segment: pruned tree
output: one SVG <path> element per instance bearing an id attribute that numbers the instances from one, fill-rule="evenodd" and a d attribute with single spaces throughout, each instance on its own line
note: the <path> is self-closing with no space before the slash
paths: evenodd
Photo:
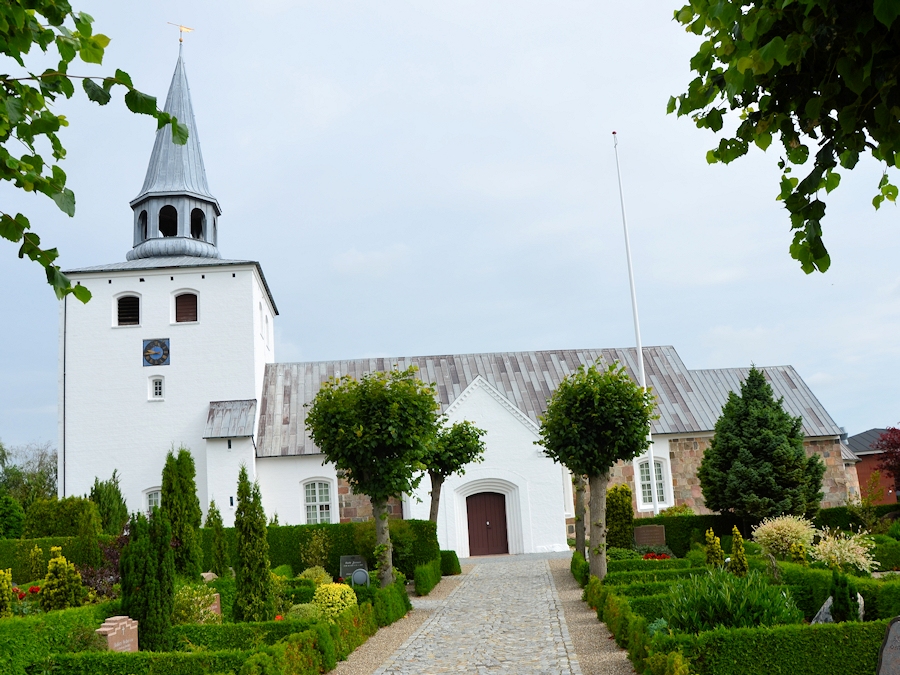
<path id="1" fill-rule="evenodd" d="M 435 442 L 423 460 L 431 481 L 431 490 L 430 521 L 437 523 L 442 485 L 448 477 L 454 474 L 463 475 L 467 464 L 482 462 L 485 446 L 482 437 L 487 433 L 467 421 L 456 422 L 448 428 L 439 429 Z"/>
<path id="2" fill-rule="evenodd" d="M 878 468 L 892 477 L 894 481 L 894 494 L 900 502 L 900 428 L 892 427 L 888 427 L 871 446 L 872 449 L 881 451 L 881 455 L 878 463 Z"/>
<path id="3" fill-rule="evenodd" d="M 388 498 L 412 492 L 421 480 L 422 460 L 432 450 L 438 427 L 438 406 L 433 388 L 420 381 L 416 376 L 417 369 L 413 366 L 404 371 L 378 372 L 370 373 L 357 380 L 348 376 L 330 379 L 323 384 L 307 411 L 306 426 L 312 438 L 327 460 L 343 473 L 354 492 L 364 494 L 371 498 L 376 526 L 376 562 L 382 588 L 394 581 L 387 509 Z"/>
<path id="4" fill-rule="evenodd" d="M 128 512 L 125 500 L 121 492 L 117 470 L 114 469 L 111 478 L 105 481 L 101 481 L 96 477 L 88 498 L 97 505 L 102 531 L 105 534 L 117 536 L 121 534 L 128 520 Z"/>
<path id="5" fill-rule="evenodd" d="M 258 482 L 249 482 L 246 466 L 242 465 L 239 472 L 237 491 L 237 505 L 235 513 L 236 559 L 235 570 L 236 594 L 232 613 L 236 621 L 271 621 L 275 615 L 275 596 L 271 577 L 265 513 L 261 501 L 261 495 Z"/>
<path id="6" fill-rule="evenodd" d="M 224 576 L 228 572 L 227 555 L 222 516 L 218 509 L 214 500 L 211 500 L 209 506 L 204 526 L 212 531 L 212 565 L 210 571 L 220 577 Z"/>
<path id="7" fill-rule="evenodd" d="M 195 464 L 190 451 L 180 446 L 177 455 L 171 449 L 167 455 L 162 476 L 160 508 L 165 512 L 172 529 L 176 572 L 191 579 L 199 579 L 202 565 L 202 547 L 199 534 L 202 515 L 197 494 Z"/>
<path id="8" fill-rule="evenodd" d="M 575 373 L 564 378 L 548 403 L 547 412 L 541 417 L 540 440 L 535 443 L 543 446 L 545 454 L 565 466 L 574 474 L 588 476 L 590 495 L 590 574 L 602 580 L 607 572 L 606 547 L 606 498 L 610 470 L 617 461 L 628 461 L 644 452 L 649 446 L 649 424 L 653 418 L 654 398 L 650 392 L 639 387 L 617 363 L 603 370 L 581 366 Z"/>
<path id="9" fill-rule="evenodd" d="M 715 433 L 697 471 L 706 507 L 721 513 L 730 512 L 750 522 L 784 514 L 814 517 L 823 496 L 821 489 L 825 466 L 817 455 L 807 456 L 803 443 L 802 419 L 790 416 L 782 407 L 783 399 L 775 400 L 772 389 L 762 372 L 753 367 L 742 384 L 740 396 L 732 391 L 715 426 Z"/>
<path id="10" fill-rule="evenodd" d="M 735 129 L 707 154 L 707 161 L 728 163 L 748 153 L 752 144 L 765 151 L 776 139 L 782 144 L 778 165 L 782 172 L 778 196 L 789 213 L 793 237 L 789 253 L 806 273 L 827 271 L 831 261 L 821 235 L 826 203 L 820 197 L 838 187 L 841 177 L 837 169 L 853 170 L 862 155 L 869 152 L 885 168 L 872 202 L 876 210 L 886 199 L 895 203 L 899 189 L 890 182 L 886 171 L 900 160 L 900 30 L 900 4 L 895 0 L 852 2 L 845 0 L 693 0 L 674 14 L 687 31 L 704 38 L 689 65 L 697 74 L 685 93 L 670 99 L 667 112 L 691 116 L 698 128 Z M 815 157 L 804 178 L 792 176 L 792 166 L 807 164 L 813 149 Z M 737 111 L 741 117 L 735 128 L 725 120 L 729 111 Z"/>

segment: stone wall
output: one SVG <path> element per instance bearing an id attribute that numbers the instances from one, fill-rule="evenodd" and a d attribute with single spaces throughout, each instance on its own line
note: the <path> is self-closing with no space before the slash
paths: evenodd
<path id="1" fill-rule="evenodd" d="M 817 453 L 826 466 L 822 490 L 825 495 L 820 505 L 824 508 L 842 506 L 846 504 L 848 495 L 860 495 L 859 484 L 855 466 L 846 468 L 841 453 L 841 447 L 839 438 L 825 438 L 808 438 L 804 440 L 804 446 L 808 457 Z"/>
<path id="2" fill-rule="evenodd" d="M 354 493 L 345 479 L 338 476 L 338 508 L 341 523 L 367 521 L 373 519 L 373 510 L 371 502 L 368 496 Z M 403 515 L 401 502 L 395 498 L 388 499 L 387 509 L 390 519 L 402 519 Z"/>

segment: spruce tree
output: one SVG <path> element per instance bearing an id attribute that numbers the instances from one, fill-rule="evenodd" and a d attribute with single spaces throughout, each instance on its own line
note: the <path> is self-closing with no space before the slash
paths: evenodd
<path id="1" fill-rule="evenodd" d="M 113 470 L 111 479 L 103 482 L 96 478 L 88 498 L 97 505 L 101 523 L 102 533 L 117 536 L 121 534 L 128 519 L 128 513 L 126 503 L 120 489 L 117 470 Z"/>
<path id="2" fill-rule="evenodd" d="M 753 367 L 741 387 L 740 396 L 732 392 L 715 426 L 715 435 L 700 464 L 698 475 L 707 508 L 721 513 L 730 512 L 748 521 L 785 514 L 800 515 L 812 518 L 818 510 L 823 495 L 821 488 L 825 468 L 818 456 L 807 457 L 803 444 L 802 420 L 791 416 L 782 409 L 783 399 L 776 400 L 762 372 Z"/>
<path id="3" fill-rule="evenodd" d="M 238 502 L 235 515 L 235 526 L 237 557 L 235 569 L 236 593 L 233 611 L 234 621 L 271 621 L 275 615 L 275 601 L 270 569 L 265 514 L 261 502 L 261 497 L 258 482 L 250 483 L 246 467 L 242 465 L 239 474 L 237 493 Z"/>
<path id="4" fill-rule="evenodd" d="M 212 536 L 212 561 L 211 571 L 218 576 L 223 576 L 228 572 L 227 555 L 223 523 L 221 515 L 216 505 L 214 500 L 211 500 L 206 518 L 205 527 L 211 530 Z"/>
<path id="5" fill-rule="evenodd" d="M 195 479 L 196 473 L 193 457 L 186 448 L 180 447 L 177 456 L 171 450 L 167 455 L 162 477 L 161 496 L 161 507 L 171 525 L 174 542 L 176 572 L 190 579 L 197 580 L 200 576 L 202 565 L 202 549 L 199 533 L 202 515 L 198 499 Z"/>

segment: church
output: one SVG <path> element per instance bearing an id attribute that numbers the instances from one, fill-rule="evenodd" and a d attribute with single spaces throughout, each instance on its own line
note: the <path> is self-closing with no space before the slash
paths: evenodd
<path id="1" fill-rule="evenodd" d="M 581 365 L 623 363 L 634 377 L 637 367 L 635 349 L 590 349 L 361 359 L 307 363 L 276 363 L 273 326 L 279 310 L 259 262 L 222 258 L 219 247 L 220 204 L 208 186 L 184 63 L 180 52 L 164 109 L 189 127 L 189 139 L 184 147 L 173 144 L 169 128 L 158 130 L 143 185 L 133 201 L 132 246 L 125 261 L 66 271 L 70 279 L 92 291 L 88 304 L 62 299 L 59 320 L 58 486 L 60 497 L 87 494 L 96 478 L 108 479 L 115 468 L 130 511 L 145 511 L 159 504 L 162 469 L 169 449 L 186 446 L 196 460 L 198 496 L 204 513 L 214 499 L 227 526 L 233 525 L 238 471 L 242 464 L 259 483 L 266 514 L 287 525 L 363 520 L 372 516 L 367 498 L 352 493 L 344 479 L 324 459 L 305 431 L 305 408 L 327 378 L 418 365 L 421 380 L 435 383 L 441 409 L 450 422 L 468 420 L 487 432 L 485 461 L 445 481 L 437 530 L 442 548 L 470 555 L 568 550 L 566 538 L 574 516 L 571 476 L 536 447 L 540 417 L 559 382 Z M 637 516 L 651 514 L 653 508 L 685 503 L 705 513 L 696 470 L 729 391 L 737 391 L 747 369 L 688 370 L 672 346 L 644 348 L 648 384 L 656 395 L 659 418 L 653 422 L 654 454 L 615 466 L 612 481 L 631 484 Z M 841 440 L 841 431 L 792 366 L 761 369 L 790 414 L 802 417 L 808 454 L 820 454 L 826 466 L 823 506 L 838 506 L 858 490 L 854 455 Z M 428 518 L 429 486 L 427 476 L 417 492 L 391 503 L 392 517 Z"/>

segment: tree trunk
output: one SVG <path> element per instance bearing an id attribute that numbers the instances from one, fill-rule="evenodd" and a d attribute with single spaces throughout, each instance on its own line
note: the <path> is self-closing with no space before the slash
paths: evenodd
<path id="1" fill-rule="evenodd" d="M 585 528 L 584 475 L 574 475 L 575 501 L 575 550 L 585 557 Z"/>
<path id="2" fill-rule="evenodd" d="M 431 522 L 437 523 L 441 491 L 444 480 L 444 476 L 437 473 L 429 472 L 432 486 L 431 493 L 431 499 L 430 514 L 429 518 Z"/>
<path id="3" fill-rule="evenodd" d="M 376 567 L 381 587 L 385 588 L 394 582 L 392 559 L 392 547 L 390 539 L 386 499 L 377 500 L 373 499 L 372 502 L 376 533 Z"/>
<path id="4" fill-rule="evenodd" d="M 609 472 L 607 471 L 598 476 L 589 476 L 590 498 L 590 515 L 591 519 L 590 538 L 591 547 L 590 552 L 590 574 L 601 580 L 605 577 L 607 572 L 606 541 L 607 530 L 606 521 L 606 495 L 609 482 Z"/>

